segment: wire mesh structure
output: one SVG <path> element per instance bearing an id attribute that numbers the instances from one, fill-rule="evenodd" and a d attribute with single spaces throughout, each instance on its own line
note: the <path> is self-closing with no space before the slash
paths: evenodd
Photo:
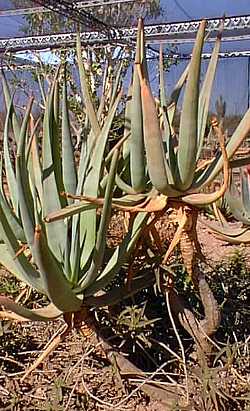
<path id="1" fill-rule="evenodd" d="M 98 45 L 113 42 L 135 40 L 137 30 L 136 27 L 115 29 L 103 24 L 98 20 L 91 17 L 90 13 L 84 14 L 82 10 L 78 17 L 79 11 L 75 10 L 73 14 L 71 10 L 64 9 L 60 12 L 67 16 L 76 20 L 80 23 L 86 22 L 97 29 L 92 31 L 81 32 L 81 39 L 83 44 Z M 148 44 L 153 44 L 161 42 L 175 44 L 188 44 L 193 43 L 200 21 L 199 19 L 194 21 L 174 23 L 165 23 L 150 25 L 146 25 L 145 30 L 146 39 Z M 32 49 L 52 48 L 61 47 L 71 47 L 75 42 L 75 33 L 62 33 L 19 37 L 0 39 L 0 51 L 8 50 L 13 51 Z M 250 15 L 244 16 L 236 16 L 225 19 L 223 35 L 223 41 L 250 40 Z M 207 19 L 207 30 L 210 34 L 207 40 L 208 43 L 215 41 L 216 35 L 222 18 L 215 18 L 213 19 Z"/>
<path id="2" fill-rule="evenodd" d="M 14 2 L 18 6 L 1 7 L 1 0 L 0 1 L 0 23 L 6 19 L 14 19 L 21 28 L 27 18 L 40 15 L 41 19 L 53 12 L 72 22 L 70 29 L 65 28 L 64 33 L 57 29 L 52 32 L 46 32 L 42 35 L 27 35 L 17 31 L 17 34 L 8 35 L 0 28 L 0 63 L 4 69 L 24 74 L 25 70 L 31 72 L 36 70 L 36 63 L 38 55 L 45 59 L 46 64 L 53 64 L 58 61 L 51 57 L 55 50 L 66 50 L 75 46 L 76 37 L 75 30 L 78 23 L 80 24 L 82 45 L 87 47 L 113 50 L 115 58 L 123 58 L 124 54 L 116 51 L 134 44 L 137 30 L 135 25 L 123 28 L 121 22 L 119 27 L 112 26 L 95 15 L 95 11 L 103 7 L 118 7 L 134 3 L 134 0 L 95 0 L 77 1 L 63 0 L 59 2 L 55 0 L 38 0 L 34 2 Z M 211 110 L 215 110 L 215 102 L 221 95 L 226 100 L 228 113 L 233 116 L 239 116 L 249 107 L 250 101 L 250 15 L 225 17 L 223 39 L 214 90 L 211 102 Z M 191 56 L 192 47 L 200 19 L 170 23 L 158 22 L 150 25 L 146 19 L 145 29 L 151 78 L 156 95 L 158 91 L 158 43 L 164 43 L 165 58 L 170 66 L 166 72 L 166 89 L 171 90 Z M 212 45 L 215 40 L 221 18 L 211 18 L 207 20 L 208 40 L 203 55 L 203 68 L 207 64 L 206 60 L 210 58 Z M 232 84 L 232 70 L 237 73 Z"/>
<path id="3" fill-rule="evenodd" d="M 73 2 L 69 2 L 66 0 L 60 0 L 60 3 L 56 0 L 36 0 L 37 3 L 54 12 L 62 15 L 69 18 L 77 23 L 82 23 L 87 25 L 88 27 L 97 29 L 100 31 L 105 31 L 108 37 L 109 36 L 110 28 L 108 25 L 98 19 L 82 7 L 77 6 L 77 4 Z"/>

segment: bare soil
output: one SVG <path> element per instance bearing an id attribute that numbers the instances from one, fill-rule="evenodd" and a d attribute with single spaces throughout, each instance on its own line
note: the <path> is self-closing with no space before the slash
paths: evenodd
<path id="1" fill-rule="evenodd" d="M 47 411 L 99 410 L 154 411 L 169 410 L 158 401 L 152 401 L 138 389 L 138 381 L 133 381 L 133 376 L 129 378 L 120 378 L 116 371 L 105 359 L 100 357 L 94 345 L 87 339 L 75 332 L 71 333 L 49 357 L 22 383 L 21 379 L 27 367 L 33 363 L 53 336 L 62 325 L 62 321 L 58 320 L 48 324 L 32 323 L 15 324 L 6 321 L 0 322 L 0 410 L 26 411 L 30 410 Z M 246 262 L 249 263 L 250 251 L 249 246 L 231 246 L 217 239 L 199 221 L 198 226 L 198 236 L 204 253 L 210 265 L 214 267 L 227 261 L 239 248 L 246 258 Z M 231 387 L 237 385 L 235 381 L 241 381 L 243 396 L 250 392 L 250 358 L 247 353 L 243 372 L 239 367 L 235 369 L 235 377 L 223 370 L 216 374 L 222 382 L 227 380 Z M 241 403 L 234 405 L 230 410 L 248 410 Z M 193 396 L 196 389 L 191 382 L 190 387 Z M 18 294 L 18 290 L 13 289 L 13 297 Z M 1 278 L 6 279 L 6 273 L 2 272 Z M 183 377 L 179 376 L 179 382 L 183 384 Z M 180 374 L 182 370 L 177 368 L 176 372 Z M 187 408 L 199 411 L 200 408 Z M 32 302 L 32 295 L 28 302 Z M 216 409 L 212 407 L 208 410 Z"/>
<path id="2" fill-rule="evenodd" d="M 23 410 L 82 410 L 115 409 L 115 404 L 117 404 L 129 394 L 125 384 L 118 384 L 115 380 L 115 374 L 109 365 L 95 355 L 95 348 L 90 346 L 89 342 L 84 340 L 82 336 L 72 333 L 50 356 L 42 365 L 22 383 L 20 379 L 28 365 L 32 364 L 55 332 L 62 326 L 59 320 L 50 324 L 28 324 L 13 327 L 5 334 L 6 346 L 2 348 L 1 353 L 0 409 Z M 123 406 L 128 410 L 137 410 L 139 405 L 146 405 L 146 399 L 137 393 L 124 401 Z"/>
<path id="3" fill-rule="evenodd" d="M 250 267 L 250 244 L 244 245 L 245 244 L 239 245 L 232 245 L 224 241 L 222 241 L 215 237 L 207 228 L 203 223 L 202 225 L 202 219 L 199 219 L 197 226 L 198 238 L 202 248 L 204 254 L 207 260 L 212 266 L 216 266 L 218 264 L 222 264 L 228 261 L 236 252 L 240 252 L 245 259 L 247 266 Z M 205 216 L 203 220 L 206 220 Z"/>

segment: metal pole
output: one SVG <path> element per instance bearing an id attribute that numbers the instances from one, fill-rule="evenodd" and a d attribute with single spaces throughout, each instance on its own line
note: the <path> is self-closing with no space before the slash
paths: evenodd
<path id="1" fill-rule="evenodd" d="M 248 62 L 247 77 L 248 77 L 247 80 L 247 93 L 248 93 L 247 97 L 248 109 L 250 106 L 250 57 L 248 57 Z"/>

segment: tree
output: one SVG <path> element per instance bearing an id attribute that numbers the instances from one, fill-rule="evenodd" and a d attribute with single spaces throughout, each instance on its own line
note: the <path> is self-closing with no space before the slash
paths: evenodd
<path id="1" fill-rule="evenodd" d="M 94 5 L 89 9 L 84 9 L 95 17 L 97 18 L 111 27 L 121 27 L 128 26 L 132 24 L 136 24 L 138 18 L 141 16 L 145 18 L 157 18 L 161 13 L 160 0 L 137 0 L 121 3 L 122 2 L 110 4 L 110 2 L 106 4 L 106 0 L 103 0 L 103 5 L 98 7 Z M 45 13 L 37 13 L 25 15 L 25 23 L 21 26 L 20 30 L 27 35 L 40 35 L 55 32 L 75 31 L 75 22 L 60 14 L 52 11 L 49 11 Z M 34 7 L 34 1 L 22 1 L 22 7 Z M 20 8 L 20 2 L 17 0 L 12 0 L 13 5 Z M 82 27 L 83 31 L 86 27 Z"/>
<path id="2" fill-rule="evenodd" d="M 83 9 L 112 28 L 117 27 L 129 26 L 135 24 L 139 16 L 146 18 L 155 18 L 161 14 L 160 0 L 138 0 L 121 3 L 105 4 L 109 0 L 103 0 L 103 5 L 98 7 L 92 6 L 91 9 Z M 98 86 L 102 84 L 105 68 L 110 67 L 109 74 L 111 83 L 117 59 L 117 53 L 123 53 L 127 60 L 123 59 L 124 73 L 129 64 L 131 55 L 131 49 L 125 44 L 123 48 L 117 51 L 117 45 L 116 44 L 105 48 L 84 47 L 83 54 L 85 64 L 85 68 L 89 76 L 89 83 L 92 93 L 95 94 Z M 24 15 L 24 22 L 20 27 L 20 31 L 27 35 L 42 35 L 50 33 L 71 32 L 76 30 L 76 22 L 67 17 L 52 11 L 29 14 Z M 78 92 L 79 88 L 79 82 L 73 73 L 73 68 L 68 66 L 68 83 L 70 87 L 68 101 L 72 116 L 71 123 L 77 136 L 77 140 L 79 143 L 83 122 L 82 113 L 84 112 Z M 39 52 L 34 52 L 38 61 L 38 69 L 32 72 L 32 77 L 37 83 L 37 88 L 41 90 L 42 95 L 46 94 L 55 70 L 56 66 L 43 61 Z M 65 50 L 59 49 L 52 51 L 61 63 L 69 60 L 74 62 L 75 56 L 75 48 Z M 34 1 L 24 0 L 21 7 L 35 7 L 38 5 Z M 20 8 L 20 2 L 17 0 L 11 0 L 14 6 Z M 87 26 L 79 25 L 80 30 L 85 31 Z M 22 87 L 21 80 L 19 85 Z"/>

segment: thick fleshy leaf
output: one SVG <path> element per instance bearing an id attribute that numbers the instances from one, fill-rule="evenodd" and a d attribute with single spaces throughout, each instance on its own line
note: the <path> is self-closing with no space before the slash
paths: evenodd
<path id="1" fill-rule="evenodd" d="M 81 44 L 80 35 L 78 32 L 77 35 L 76 49 L 77 53 L 77 62 L 79 70 L 82 93 L 83 99 L 85 103 L 87 115 L 89 119 L 91 126 L 92 131 L 95 137 L 96 138 L 100 133 L 101 129 L 98 121 L 97 116 L 91 96 L 89 89 L 87 76 L 86 73 L 84 66 L 81 49 Z"/>
<path id="2" fill-rule="evenodd" d="M 13 129 L 15 139 L 16 143 L 18 143 L 20 131 L 21 127 L 20 128 L 19 122 L 15 111 L 13 108 L 11 115 L 11 121 Z M 3 91 L 6 105 L 7 111 L 11 101 L 11 95 L 6 79 L 3 69 L 1 72 L 2 76 L 2 79 Z"/>
<path id="3" fill-rule="evenodd" d="M 250 225 L 250 216 L 247 212 L 244 206 L 243 200 L 243 196 L 239 194 L 235 188 L 233 187 L 233 183 L 232 183 L 228 192 L 225 194 L 225 198 L 231 212 L 236 219 L 247 225 Z"/>
<path id="4" fill-rule="evenodd" d="M 0 304 L 3 308 L 12 312 L 17 315 L 12 318 L 21 321 L 50 321 L 55 319 L 61 316 L 62 312 L 56 308 L 52 303 L 46 307 L 41 308 L 32 310 L 25 308 L 9 298 L 4 296 L 0 296 Z M 0 318 L 5 318 L 10 318 L 6 312 L 0 312 Z"/>
<path id="5" fill-rule="evenodd" d="M 43 189 L 43 214 L 44 216 L 61 208 L 62 204 L 62 198 L 60 195 L 60 185 L 58 181 L 58 163 L 56 166 L 56 160 L 58 154 L 55 155 L 57 149 L 55 148 L 56 130 L 57 127 L 55 123 L 54 110 L 54 90 L 57 79 L 56 76 L 49 94 L 44 116 L 43 131 L 42 162 L 42 169 L 43 175 L 42 179 Z M 65 243 L 67 236 L 66 226 L 63 221 L 58 221 L 46 226 L 46 231 L 48 238 L 48 244 L 58 261 L 63 261 L 63 257 L 65 248 Z"/>
<path id="6" fill-rule="evenodd" d="M 131 181 L 133 189 L 137 192 L 142 192 L 145 188 L 145 163 L 143 131 L 143 119 L 141 95 L 141 86 L 137 67 L 139 63 L 142 67 L 146 64 L 144 52 L 144 31 L 142 19 L 139 19 L 137 34 L 137 39 L 135 61 L 133 74 L 132 91 L 132 98 L 130 106 L 131 130 L 131 134 L 129 142 L 130 146 L 130 165 Z"/>
<path id="7" fill-rule="evenodd" d="M 76 194 L 80 195 L 83 191 L 83 187 L 87 173 L 88 170 L 90 165 L 91 156 L 93 152 L 94 146 L 95 148 L 95 141 L 92 141 L 92 134 L 90 130 L 89 136 L 82 143 L 81 151 L 78 170 L 77 175 L 77 183 Z"/>
<path id="8" fill-rule="evenodd" d="M 244 140 L 250 132 L 250 110 L 249 108 L 243 117 L 241 121 L 228 142 L 226 147 L 227 155 L 230 160 Z M 203 173 L 197 172 L 194 179 L 192 186 L 193 189 L 201 189 L 205 187 L 213 181 L 214 179 L 223 168 L 223 156 L 219 153 L 213 161 L 205 169 Z"/>
<path id="9" fill-rule="evenodd" d="M 41 226 L 37 225 L 35 232 L 33 250 L 33 255 L 35 262 L 39 269 L 39 271 L 43 280 L 44 287 L 46 294 L 50 300 L 57 308 L 63 312 L 71 312 L 78 311 L 83 303 L 78 299 L 72 290 L 68 281 L 64 276 L 61 266 L 56 260 L 49 249 L 46 239 Z"/>
<path id="10" fill-rule="evenodd" d="M 35 288 L 40 291 L 43 291 L 43 284 L 39 273 L 29 261 L 23 252 L 19 252 L 22 245 L 17 239 L 16 234 L 13 230 L 2 207 L 0 201 L 0 212 L 1 216 L 0 223 L 0 234 L 1 238 L 4 242 L 4 244 L 0 244 L 0 263 L 2 264 L 20 280 Z"/>
<path id="11" fill-rule="evenodd" d="M 226 241 L 232 244 L 250 243 L 250 231 L 248 227 L 242 229 L 230 227 L 230 228 L 218 225 L 219 224 L 213 223 L 208 223 L 210 224 L 206 224 L 206 225 L 217 238 L 223 241 Z"/>
<path id="12" fill-rule="evenodd" d="M 143 24 L 141 20 L 139 20 L 138 32 L 137 57 L 139 53 L 140 60 L 136 62 L 137 64 L 137 77 L 140 81 L 142 115 L 143 121 L 142 126 L 144 138 L 144 142 L 146 153 L 146 163 L 150 179 L 154 187 L 161 193 L 168 195 L 175 196 L 179 194 L 177 191 L 172 188 L 170 184 L 173 182 L 172 174 L 169 172 L 168 165 L 164 149 L 158 113 L 153 95 L 150 87 L 147 69 Z"/>
<path id="13" fill-rule="evenodd" d="M 203 206 L 211 204 L 215 202 L 221 198 L 224 194 L 225 190 L 222 186 L 222 188 L 218 190 L 211 193 L 202 193 L 188 194 L 181 197 L 182 201 L 188 204 L 196 206 Z"/>
<path id="14" fill-rule="evenodd" d="M 94 197 L 98 197 L 99 188 L 104 166 L 104 154 L 109 133 L 122 93 L 120 92 L 116 100 L 114 105 L 107 116 L 99 136 L 93 140 L 92 136 L 82 148 L 78 174 L 78 183 L 76 192 L 77 196 L 83 193 L 91 193 Z M 79 274 L 76 273 L 78 267 L 80 270 L 79 261 L 79 248 L 81 251 L 81 268 L 88 268 L 91 254 L 92 254 L 95 244 L 96 238 L 96 210 L 91 206 L 87 205 L 84 215 L 77 215 L 73 217 L 72 228 L 72 240 L 71 255 L 70 259 L 72 268 L 71 270 L 75 277 Z"/>
<path id="15" fill-rule="evenodd" d="M 172 122 L 176 107 L 177 107 L 178 100 L 183 87 L 187 79 L 188 74 L 190 69 L 190 63 L 188 63 L 183 72 L 181 76 L 177 82 L 170 97 L 168 106 L 167 111 L 168 109 L 168 116 L 170 120 L 170 121 L 172 125 Z M 173 111 L 173 107 L 174 105 L 174 109 Z"/>
<path id="16" fill-rule="evenodd" d="M 114 153 L 111 164 L 107 186 L 105 193 L 105 195 L 103 207 L 97 234 L 95 248 L 93 254 L 92 262 L 85 279 L 81 284 L 82 289 L 86 288 L 94 282 L 100 271 L 103 260 L 105 249 L 107 232 L 110 221 L 111 212 L 112 206 L 112 199 L 118 160 L 120 154 L 118 150 Z"/>
<path id="17" fill-rule="evenodd" d="M 205 225 L 207 227 L 213 232 L 224 235 L 224 236 L 233 237 L 237 237 L 241 236 L 249 230 L 249 228 L 247 227 L 236 227 L 231 224 L 227 223 L 223 223 L 223 225 L 213 221 L 206 221 L 202 220 L 201 223 Z"/>
<path id="18" fill-rule="evenodd" d="M 110 108 L 112 107 L 114 103 L 116 98 L 122 87 L 122 78 L 121 78 L 123 67 L 123 61 L 120 61 L 117 66 L 115 70 L 113 75 L 114 79 L 113 83 L 111 99 L 110 100 Z"/>
<path id="19" fill-rule="evenodd" d="M 237 236 L 227 236 L 220 234 L 216 234 L 217 238 L 221 239 L 221 240 L 229 242 L 229 243 L 238 245 L 243 244 L 249 244 L 250 242 L 250 230 L 247 230 L 246 232 L 241 235 Z"/>
<path id="20" fill-rule="evenodd" d="M 198 160 L 200 156 L 201 151 L 203 147 L 208 115 L 210 99 L 218 61 L 219 53 L 221 42 L 222 33 L 224 26 L 224 19 L 220 26 L 219 31 L 211 57 L 209 63 L 208 67 L 203 84 L 201 90 L 199 99 L 198 120 L 198 148 L 197 155 L 196 159 Z"/>
<path id="21" fill-rule="evenodd" d="M 242 200 L 244 208 L 249 219 L 250 219 L 250 174 L 248 169 L 247 168 L 242 170 L 241 180 L 242 190 Z"/>
<path id="22" fill-rule="evenodd" d="M 58 193 L 61 193 L 64 189 L 62 167 L 62 154 L 61 139 L 59 135 L 60 130 L 59 105 L 59 80 L 58 78 L 60 70 L 60 65 L 55 74 L 54 78 L 54 82 L 52 88 L 51 98 L 53 98 L 53 102 L 51 105 L 51 110 L 50 114 L 52 131 L 51 129 L 51 138 L 50 142 L 54 164 L 54 170 Z M 66 206 L 66 199 L 60 196 L 59 197 L 61 206 Z"/>
<path id="23" fill-rule="evenodd" d="M 100 199 L 92 197 L 85 197 L 85 200 L 81 200 L 79 196 L 79 202 L 66 207 L 56 212 L 51 213 L 44 218 L 45 222 L 50 223 L 54 221 L 61 220 L 91 209 L 95 209 L 99 207 L 102 207 L 104 202 L 103 199 Z M 130 207 L 139 206 L 147 198 L 147 194 L 129 194 L 119 198 L 112 198 L 112 206 L 115 210 L 116 208 L 121 210 Z"/>
<path id="24" fill-rule="evenodd" d="M 154 99 L 148 83 L 143 78 L 141 81 L 141 90 L 143 113 L 143 119 L 144 139 L 146 152 L 147 164 L 150 178 L 153 185 L 159 192 L 169 196 L 177 197 L 180 193 L 171 187 L 168 180 L 166 169 L 166 161 L 160 127 L 159 125 L 158 114 L 156 108 Z"/>
<path id="25" fill-rule="evenodd" d="M 163 48 L 161 43 L 160 47 L 159 62 L 160 87 L 160 114 L 162 118 L 162 126 L 161 124 L 162 132 L 162 137 L 166 153 L 166 171 L 168 180 L 171 185 L 174 185 L 176 178 L 175 174 L 176 172 L 177 157 L 174 150 L 174 146 L 173 142 L 174 132 L 172 124 L 173 118 L 169 119 L 169 114 L 174 114 L 176 105 L 175 103 L 171 103 L 173 110 L 168 110 L 167 103 L 168 105 L 165 89 L 164 75 L 163 58 Z"/>
<path id="26" fill-rule="evenodd" d="M 131 126 L 131 111 L 132 93 L 132 86 L 131 84 L 128 90 L 125 112 L 124 125 L 124 142 L 122 148 L 123 159 L 125 160 L 128 158 L 130 151 L 130 146 Z"/>
<path id="27" fill-rule="evenodd" d="M 88 210 L 96 209 L 97 205 L 91 203 L 86 201 L 81 201 L 76 203 L 75 203 L 57 211 L 50 213 L 46 216 L 45 215 L 44 220 L 46 223 L 50 223 L 56 221 L 62 220 L 64 219 Z"/>
<path id="28" fill-rule="evenodd" d="M 40 91 L 42 99 L 44 105 L 45 107 L 46 101 L 44 86 L 43 81 L 42 81 L 40 73 L 36 69 L 36 74 L 37 78 Z"/>
<path id="29" fill-rule="evenodd" d="M 16 178 L 10 155 L 10 151 L 9 137 L 11 117 L 13 112 L 13 96 L 9 102 L 7 109 L 7 113 L 5 121 L 4 129 L 3 144 L 4 151 L 3 151 L 5 167 L 6 177 L 12 206 L 16 215 L 18 215 L 19 210 L 18 201 L 18 194 Z"/>
<path id="30" fill-rule="evenodd" d="M 0 203 L 4 213 L 10 226 L 15 234 L 17 239 L 22 242 L 25 243 L 26 241 L 24 231 L 21 223 L 19 218 L 16 215 L 13 209 L 9 203 L 7 199 L 7 198 L 3 182 L 3 164 L 2 157 L 0 154 Z M 1 234 L 0 232 L 0 241 L 2 241 Z"/>
<path id="31" fill-rule="evenodd" d="M 16 175 L 18 194 L 20 213 L 24 231 L 25 232 L 26 240 L 30 248 L 32 247 L 34 232 L 35 221 L 34 214 L 34 208 L 33 199 L 30 187 L 30 182 L 28 172 L 26 154 L 26 137 L 28 125 L 29 120 L 33 102 L 33 98 L 31 98 L 27 107 L 25 115 L 23 121 L 19 138 L 16 160 Z"/>
<path id="32" fill-rule="evenodd" d="M 121 244 L 116 248 L 112 256 L 109 260 L 106 266 L 94 283 L 87 288 L 84 292 L 85 297 L 92 295 L 98 291 L 105 288 L 112 281 L 128 258 L 131 252 L 134 248 L 142 232 L 143 228 L 146 224 L 149 217 L 149 213 L 142 213 L 137 214 L 133 222 L 133 223 Z M 81 291 L 81 282 L 79 285 Z"/>
<path id="33" fill-rule="evenodd" d="M 67 87 L 65 75 L 64 76 L 63 88 L 62 103 L 62 167 L 63 177 L 64 191 L 74 194 L 76 193 L 77 179 L 72 141 L 70 127 L 69 116 L 67 102 Z M 69 204 L 73 202 L 69 198 L 68 202 Z"/>
<path id="34" fill-rule="evenodd" d="M 116 111 L 121 100 L 122 92 L 120 92 L 117 97 L 115 102 L 106 119 L 104 125 L 98 138 L 94 150 L 92 154 L 88 172 L 84 186 L 84 194 L 89 195 L 96 195 L 97 197 L 98 192 L 100 179 L 103 168 L 104 155 L 108 137 Z"/>
<path id="35" fill-rule="evenodd" d="M 223 174 L 224 180 L 219 189 L 211 193 L 205 193 L 201 192 L 194 194 L 187 194 L 182 197 L 183 201 L 192 205 L 198 205 L 202 206 L 214 203 L 224 195 L 229 187 L 230 181 L 229 162 L 225 145 L 224 136 L 221 126 L 215 126 L 215 128 L 219 142 L 223 158 L 224 163 L 223 164 Z"/>
<path id="36" fill-rule="evenodd" d="M 35 129 L 37 125 L 34 125 L 34 120 L 32 116 L 31 117 L 30 121 L 31 133 L 30 152 L 31 153 L 28 153 L 30 161 L 31 161 L 32 167 L 33 168 L 29 169 L 30 173 L 33 178 L 34 190 L 38 193 L 40 201 L 42 202 L 43 197 L 42 180 L 42 170 L 39 153 L 38 143 L 37 138 L 37 134 Z"/>
<path id="37" fill-rule="evenodd" d="M 174 117 L 176 113 L 177 105 L 179 98 L 180 94 L 185 83 L 187 78 L 190 66 L 190 62 L 186 67 L 184 71 L 176 84 L 172 93 L 171 94 L 168 104 L 166 113 L 167 119 L 169 123 L 169 126 L 172 130 L 173 126 L 173 123 Z"/>
<path id="38" fill-rule="evenodd" d="M 174 186 L 178 179 L 177 153 L 175 151 L 173 138 L 176 137 L 174 132 L 173 121 L 176 113 L 177 105 L 181 91 L 186 81 L 188 75 L 190 64 L 190 62 L 186 67 L 180 78 L 176 84 L 172 93 L 165 111 L 165 109 L 162 110 L 163 121 L 164 127 L 163 139 L 166 145 L 166 152 L 167 166 L 166 170 L 168 178 L 169 184 Z"/>
<path id="39" fill-rule="evenodd" d="M 0 203 L 4 213 L 11 228 L 15 234 L 16 238 L 23 243 L 26 243 L 26 240 L 23 228 L 19 220 L 14 213 L 12 209 L 4 197 L 1 190 L 0 191 Z M 1 234 L 1 230 L 0 233 L 0 240 L 2 240 Z"/>
<path id="40" fill-rule="evenodd" d="M 100 124 L 103 118 L 104 116 L 105 118 L 105 109 L 107 93 L 106 94 L 107 88 L 107 83 L 109 75 L 110 69 L 109 63 L 110 62 L 106 61 L 103 73 L 102 86 L 99 101 L 99 105 L 97 113 L 97 117 Z"/>
<path id="41" fill-rule="evenodd" d="M 197 125 L 198 113 L 199 90 L 201 55 L 205 34 L 206 22 L 204 19 L 200 24 L 196 39 L 195 45 L 193 50 L 184 96 L 180 124 L 179 138 L 178 159 L 178 168 L 179 180 L 177 185 L 178 189 L 184 191 L 190 188 L 196 168 L 197 143 L 198 123 Z"/>
<path id="42" fill-rule="evenodd" d="M 132 186 L 127 183 L 117 174 L 116 177 L 116 184 L 119 189 L 124 193 L 132 195 L 137 193 L 136 192 L 133 188 Z"/>
<path id="43" fill-rule="evenodd" d="M 102 175 L 104 162 L 104 154 L 111 126 L 119 103 L 123 92 L 120 92 L 114 104 L 107 117 L 101 132 L 96 141 L 96 144 L 92 154 L 88 172 L 84 184 L 84 195 L 98 197 L 99 186 Z M 94 249 L 96 240 L 96 210 L 90 210 L 80 215 L 81 236 L 80 241 L 80 246 L 83 246 L 81 259 L 82 267 L 85 265 Z"/>

